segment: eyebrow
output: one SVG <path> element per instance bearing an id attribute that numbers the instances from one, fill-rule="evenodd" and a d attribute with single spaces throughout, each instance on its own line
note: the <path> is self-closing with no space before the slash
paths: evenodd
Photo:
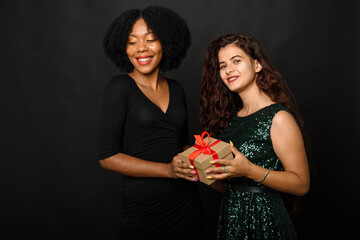
<path id="1" fill-rule="evenodd" d="M 240 55 L 236 55 L 230 58 L 230 60 L 231 60 L 237 57 L 242 58 Z M 218 63 L 220 64 L 225 63 L 223 61 L 221 62 Z"/>

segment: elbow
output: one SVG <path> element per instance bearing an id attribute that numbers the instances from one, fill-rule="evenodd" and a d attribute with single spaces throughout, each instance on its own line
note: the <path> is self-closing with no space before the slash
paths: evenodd
<path id="1" fill-rule="evenodd" d="M 109 170 L 109 159 L 107 158 L 105 159 L 99 160 L 99 163 L 102 168 Z"/>
<path id="2" fill-rule="evenodd" d="M 105 158 L 100 160 L 99 159 L 99 163 L 101 167 L 107 170 L 118 172 L 120 171 L 122 165 L 121 164 L 121 160 L 118 155 L 118 154 Z"/>
<path id="3" fill-rule="evenodd" d="M 308 191 L 309 191 L 309 187 L 307 188 L 301 189 L 297 194 L 297 195 L 302 197 L 306 195 L 307 195 Z"/>
<path id="4" fill-rule="evenodd" d="M 306 195 L 308 192 L 310 188 L 310 183 L 306 183 L 301 186 L 297 187 L 296 192 L 293 194 L 301 197 L 302 197 Z"/>

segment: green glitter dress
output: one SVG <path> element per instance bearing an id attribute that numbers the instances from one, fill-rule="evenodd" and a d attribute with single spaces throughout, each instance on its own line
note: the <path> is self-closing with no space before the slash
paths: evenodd
<path id="1" fill-rule="evenodd" d="M 279 192 L 274 191 L 269 193 L 255 193 L 251 192 L 234 190 L 230 189 L 225 192 L 222 198 L 216 239 L 221 240 L 246 239 L 297 239 L 296 233 L 291 219 L 287 211 Z M 283 110 L 288 111 L 282 104 L 272 104 L 250 115 L 243 117 L 234 116 L 230 121 L 228 127 L 220 132 L 219 139 L 228 142 L 231 140 L 240 152 L 246 156 L 251 162 L 267 169 L 279 171 L 284 170 L 280 161 L 277 157 L 273 149 L 270 134 L 270 129 L 272 124 L 272 120 L 276 113 Z M 228 180 L 231 185 L 250 187 L 256 187 L 269 190 L 269 188 L 248 178 L 243 177 L 241 178 L 232 178 Z"/>

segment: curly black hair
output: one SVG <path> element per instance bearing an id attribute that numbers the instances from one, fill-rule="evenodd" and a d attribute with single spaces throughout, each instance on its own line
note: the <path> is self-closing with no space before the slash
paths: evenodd
<path id="1" fill-rule="evenodd" d="M 110 25 L 103 39 L 103 45 L 105 53 L 119 69 L 128 72 L 132 71 L 133 67 L 127 55 L 126 50 L 129 35 L 135 22 L 140 18 L 144 19 L 148 27 L 157 37 L 162 45 L 163 55 L 160 65 L 160 70 L 163 72 L 179 67 L 183 58 L 186 56 L 186 53 L 191 43 L 191 37 L 189 29 L 185 20 L 175 12 L 167 8 L 156 6 L 149 6 L 142 10 L 138 9 L 131 9 L 125 12 L 115 19 Z"/>

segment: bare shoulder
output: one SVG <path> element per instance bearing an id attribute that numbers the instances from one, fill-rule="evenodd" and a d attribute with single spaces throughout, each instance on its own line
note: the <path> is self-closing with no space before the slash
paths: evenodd
<path id="1" fill-rule="evenodd" d="M 285 132 L 300 131 L 299 127 L 295 119 L 289 112 L 282 110 L 275 114 L 275 115 L 272 122 L 271 129 L 272 134 L 274 133 L 281 132 Z"/>

